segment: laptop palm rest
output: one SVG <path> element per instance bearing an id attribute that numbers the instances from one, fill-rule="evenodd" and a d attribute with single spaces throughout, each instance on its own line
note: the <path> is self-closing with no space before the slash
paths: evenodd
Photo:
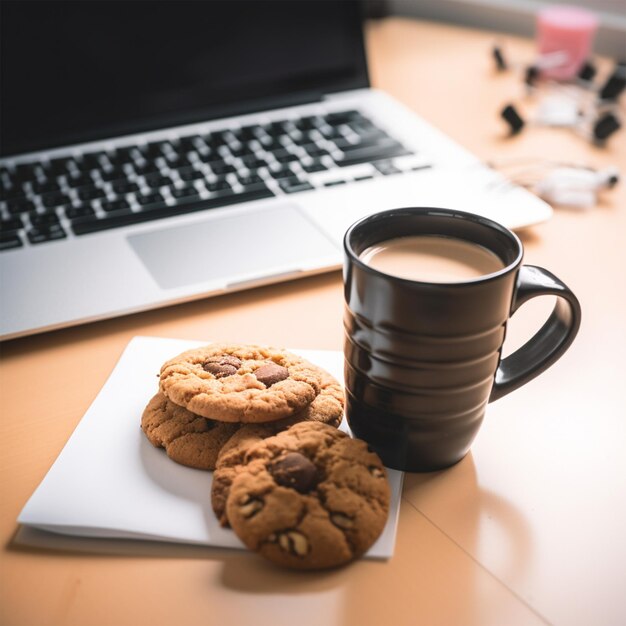
<path id="1" fill-rule="evenodd" d="M 276 207 L 228 217 L 207 220 L 140 233 L 127 238 L 132 248 L 160 287 L 164 289 L 178 288 L 197 283 L 218 282 L 222 279 L 224 285 L 247 279 L 297 271 L 333 256 L 340 262 L 340 251 L 328 238 L 304 217 L 295 204 L 287 204 Z"/>

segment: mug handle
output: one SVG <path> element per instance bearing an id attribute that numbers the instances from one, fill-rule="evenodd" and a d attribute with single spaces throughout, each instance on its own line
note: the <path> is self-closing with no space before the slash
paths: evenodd
<path id="1" fill-rule="evenodd" d="M 536 266 L 524 265 L 519 270 L 516 292 L 513 299 L 511 315 L 522 305 L 532 298 L 544 295 L 554 295 L 558 297 L 555 307 L 545 324 L 531 339 L 515 352 L 502 360 L 497 368 L 489 402 L 496 400 L 520 387 L 540 374 L 558 360 L 571 344 L 579 329 L 581 318 L 581 309 L 578 299 L 568 287 L 549 271 Z"/>

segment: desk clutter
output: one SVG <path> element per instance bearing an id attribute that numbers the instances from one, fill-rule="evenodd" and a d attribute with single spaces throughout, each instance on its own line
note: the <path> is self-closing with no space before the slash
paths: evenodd
<path id="1" fill-rule="evenodd" d="M 622 127 L 619 99 L 626 86 L 626 62 L 616 62 L 612 72 L 598 83 L 598 70 L 592 59 L 593 41 L 599 21 L 591 11 L 578 7 L 560 5 L 545 7 L 538 11 L 536 18 L 536 42 L 538 53 L 530 63 L 516 63 L 511 61 L 501 44 L 497 44 L 492 47 L 491 53 L 497 72 L 504 72 L 513 69 L 521 72 L 526 94 L 531 97 L 532 103 L 527 113 L 521 112 L 519 104 L 509 103 L 501 110 L 500 115 L 513 135 L 527 127 L 535 125 L 569 128 L 593 143 L 602 145 Z"/>
<path id="2" fill-rule="evenodd" d="M 538 12 L 536 18 L 536 35 L 537 55 L 528 63 L 511 59 L 501 42 L 491 47 L 491 56 L 496 72 L 502 74 L 513 71 L 519 74 L 525 93 L 518 101 L 509 102 L 500 109 L 500 116 L 512 137 L 533 126 L 567 129 L 598 147 L 603 147 L 622 127 L 621 97 L 626 87 L 626 60 L 616 62 L 608 74 L 601 75 L 592 57 L 593 41 L 599 21 L 591 11 L 577 7 L 560 5 L 545 7 Z M 585 164 L 570 162 L 564 154 L 563 159 L 526 158 L 509 160 L 495 159 L 488 164 L 506 175 L 508 181 L 528 189 L 552 205 L 583 209 L 595 206 L 603 192 L 616 186 L 620 178 L 618 167 L 598 168 Z"/>
<path id="3" fill-rule="evenodd" d="M 596 205 L 604 192 L 613 189 L 620 181 L 620 172 L 616 167 L 596 168 L 583 164 L 564 161 L 554 161 L 532 158 L 490 160 L 489 165 L 506 176 L 506 184 L 512 183 L 530 190 L 551 204 L 574 209 L 588 209 Z"/>
<path id="4" fill-rule="evenodd" d="M 248 547 L 278 565 L 299 569 L 321 569 L 343 565 L 361 556 L 387 559 L 393 555 L 403 473 L 385 468 L 365 442 L 350 437 L 343 421 L 344 392 L 336 377 L 341 376 L 342 353 L 319 351 L 297 353 L 256 346 L 213 344 L 137 336 L 129 343 L 112 374 L 42 482 L 19 515 L 18 521 L 27 527 L 66 535 L 105 538 L 145 539 L 233 548 Z M 156 391 L 155 374 L 162 362 Z"/>
<path id="5" fill-rule="evenodd" d="M 571 129 L 578 135 L 596 145 L 603 146 L 622 126 L 620 107 L 620 97 L 626 87 L 626 64 L 622 62 L 616 64 L 612 72 L 602 85 L 594 83 L 596 69 L 590 60 L 583 64 L 574 80 L 564 83 L 542 78 L 542 67 L 551 67 L 545 62 L 550 59 L 562 59 L 561 54 L 545 56 L 526 68 L 524 79 L 526 94 L 529 98 L 523 104 L 512 102 L 506 104 L 500 111 L 500 115 L 512 135 L 519 134 L 524 128 L 539 126 Z M 505 69 L 502 52 L 498 46 L 494 46 L 492 53 L 501 71 Z"/>

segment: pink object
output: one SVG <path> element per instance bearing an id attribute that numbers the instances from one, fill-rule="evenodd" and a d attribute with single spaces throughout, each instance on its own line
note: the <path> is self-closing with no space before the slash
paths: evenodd
<path id="1" fill-rule="evenodd" d="M 558 52 L 563 52 L 567 54 L 567 59 L 563 65 L 542 69 L 542 76 L 562 80 L 574 78 L 584 62 L 590 55 L 594 36 L 599 22 L 593 13 L 582 8 L 563 5 L 545 7 L 538 12 L 536 25 L 537 29 L 537 47 L 540 55 Z"/>

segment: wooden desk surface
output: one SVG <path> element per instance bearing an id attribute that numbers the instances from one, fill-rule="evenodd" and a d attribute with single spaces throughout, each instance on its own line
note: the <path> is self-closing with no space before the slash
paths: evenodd
<path id="1" fill-rule="evenodd" d="M 489 406 L 485 422 L 469 456 L 447 472 L 406 476 L 395 556 L 388 562 L 361 561 L 335 572 L 304 574 L 281 571 L 246 552 L 157 544 L 59 539 L 57 549 L 27 548 L 15 543 L 17 514 L 45 474 L 112 369 L 127 342 L 135 335 L 267 343 L 292 347 L 341 350 L 342 341 L 342 298 L 340 273 L 331 274 L 6 343 L 1 346 L 0 501 L 1 564 L 0 573 L 0 623 L 8 625 L 186 624 L 443 625 L 626 624 L 626 453 L 625 356 L 626 184 L 622 183 L 594 209 L 584 212 L 557 210 L 552 221 L 522 232 L 526 262 L 547 267 L 571 287 L 583 304 L 583 325 L 574 346 L 553 368 L 518 391 Z M 599 167 L 616 163 L 626 175 L 626 144 L 623 131 L 604 149 L 594 148 L 568 131 L 535 129 L 506 140 L 497 113 L 503 103 L 522 96 L 519 77 L 494 75 L 489 55 L 493 34 L 407 20 L 392 19 L 369 26 L 368 41 L 374 85 L 391 93 L 482 158 L 525 156 L 580 161 Z M 553 303 L 533 300 L 511 321 L 507 347 L 519 345 L 542 322 Z M 508 38 L 511 55 L 531 59 L 532 43 Z"/>

